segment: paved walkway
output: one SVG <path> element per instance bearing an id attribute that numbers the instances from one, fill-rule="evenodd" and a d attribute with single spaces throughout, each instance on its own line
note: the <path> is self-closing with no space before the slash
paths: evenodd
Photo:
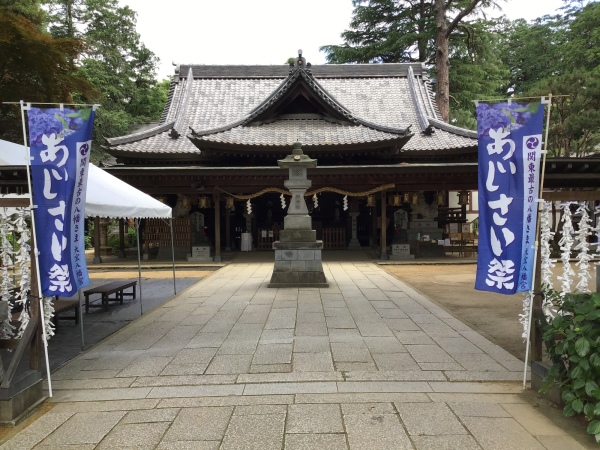
<path id="1" fill-rule="evenodd" d="M 461 323 L 457 319 L 371 262 L 326 262 L 325 271 L 331 286 L 326 289 L 267 289 L 273 263 L 236 263 L 226 266 L 140 318 L 90 350 L 78 356 L 53 374 L 54 406 L 5 443 L 0 449 L 295 449 L 570 449 L 593 448 L 578 442 L 530 404 L 521 388 L 523 363 Z"/>

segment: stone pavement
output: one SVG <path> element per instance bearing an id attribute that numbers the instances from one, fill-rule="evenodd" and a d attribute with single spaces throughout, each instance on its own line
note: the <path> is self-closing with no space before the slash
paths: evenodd
<path id="1" fill-rule="evenodd" d="M 592 449 L 592 442 L 556 424 L 531 404 L 521 387 L 523 363 L 475 332 L 404 283 L 369 261 L 323 263 L 330 287 L 319 289 L 267 289 L 273 262 L 238 262 L 223 268 L 154 309 L 53 373 L 53 406 L 4 443 L 0 449 L 332 449 Z"/>

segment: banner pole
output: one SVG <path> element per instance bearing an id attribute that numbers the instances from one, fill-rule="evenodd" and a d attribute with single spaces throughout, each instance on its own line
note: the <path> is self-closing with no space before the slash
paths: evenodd
<path id="1" fill-rule="evenodd" d="M 30 167 L 31 163 L 30 147 L 27 143 L 27 135 L 25 123 L 25 115 L 24 111 L 30 107 L 29 103 L 26 108 L 22 99 L 20 102 L 21 107 L 22 127 L 23 131 L 24 145 L 27 150 L 27 156 L 26 165 L 31 214 L 32 236 L 32 240 L 34 244 L 34 253 L 36 260 L 37 294 L 36 292 L 39 302 L 39 312 L 41 323 L 47 375 L 48 385 L 49 397 L 53 397 L 49 362 L 48 347 L 45 318 L 43 303 L 43 298 L 41 294 L 41 278 L 39 264 L 39 252 L 37 245 L 35 219 L 33 200 L 32 194 L 31 175 Z"/>
<path id="2" fill-rule="evenodd" d="M 548 140 L 552 100 L 552 94 L 549 94 L 548 98 L 542 97 L 542 104 L 548 104 L 548 110 L 546 120 L 546 127 L 544 139 L 544 148 L 542 151 L 542 164 L 540 177 L 539 198 L 537 198 L 536 237 L 534 246 L 533 275 L 531 288 L 528 294 L 530 298 L 526 347 L 526 351 L 524 364 L 523 385 L 523 389 L 526 389 L 526 382 L 530 345 L 531 341 L 532 323 L 534 296 L 535 297 L 534 291 L 537 261 L 537 257 L 539 248 L 540 232 L 540 216 L 543 199 L 543 192 L 545 171 L 546 159 L 548 148 Z M 540 291 L 539 295 L 543 295 Z"/>

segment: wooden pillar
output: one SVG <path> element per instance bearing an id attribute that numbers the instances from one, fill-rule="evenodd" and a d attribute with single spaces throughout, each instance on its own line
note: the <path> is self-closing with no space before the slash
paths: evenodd
<path id="1" fill-rule="evenodd" d="M 93 264 L 102 263 L 102 259 L 100 255 L 100 245 L 101 247 L 100 238 L 100 217 L 94 217 L 94 255 Z"/>
<path id="2" fill-rule="evenodd" d="M 126 224 L 125 220 L 123 218 L 119 219 L 119 253 L 118 257 L 124 258 L 126 257 L 125 252 L 125 242 Z"/>
<path id="3" fill-rule="evenodd" d="M 220 203 L 219 192 L 214 192 L 213 196 L 214 210 L 214 228 L 215 250 L 215 254 L 213 260 L 216 262 L 222 262 L 221 255 L 220 217 Z"/>
<path id="4" fill-rule="evenodd" d="M 377 248 L 377 210 L 376 201 L 373 201 L 373 206 L 371 207 L 372 223 L 372 227 L 371 238 L 372 242 L 371 247 L 375 249 Z"/>
<path id="5" fill-rule="evenodd" d="M 225 239 L 225 250 L 227 251 L 231 251 L 231 211 L 226 205 L 225 210 L 225 229 L 226 234 Z"/>
<path id="6" fill-rule="evenodd" d="M 387 207 L 386 200 L 387 198 L 386 191 L 381 191 L 381 220 L 380 243 L 380 260 L 388 260 L 387 249 L 387 218 L 386 214 Z"/>

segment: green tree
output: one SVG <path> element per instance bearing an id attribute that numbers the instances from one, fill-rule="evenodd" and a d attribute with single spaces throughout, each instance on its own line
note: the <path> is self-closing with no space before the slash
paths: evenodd
<path id="1" fill-rule="evenodd" d="M 509 74 L 508 69 L 498 54 L 498 48 L 504 39 L 502 31 L 506 25 L 506 19 L 501 18 L 496 20 L 483 20 L 463 23 L 455 35 L 453 41 L 453 45 L 450 49 L 450 65 L 452 69 L 450 76 L 450 122 L 455 125 L 471 129 L 476 129 L 475 107 L 473 100 L 507 96 L 505 90 L 506 80 Z"/>
<path id="2" fill-rule="evenodd" d="M 450 56 L 450 39 L 464 25 L 467 17 L 495 3 L 491 0 L 459 0 L 451 2 L 444 0 L 354 0 L 354 16 L 349 30 L 344 31 L 341 35 L 345 42 L 343 45 L 327 45 L 320 48 L 326 53 L 328 62 L 338 63 L 355 62 L 401 62 L 418 61 L 436 65 L 436 99 L 442 118 L 447 121 L 449 117 L 450 82 L 449 78 Z"/>
<path id="3" fill-rule="evenodd" d="M 75 39 L 54 39 L 48 34 L 42 31 L 43 11 L 35 9 L 35 2 L 11 2 L 3 1 L 0 8 L 0 102 L 17 102 L 21 100 L 28 102 L 47 102 L 68 103 L 73 100 L 72 92 L 78 92 L 81 99 L 93 100 L 97 94 L 89 83 L 78 74 L 73 62 L 84 49 L 83 41 Z M 17 105 L 0 105 L 0 137 L 15 142 L 22 141 L 21 115 Z"/>
<path id="4" fill-rule="evenodd" d="M 504 60 L 511 70 L 507 85 L 508 91 L 518 96 L 538 96 L 554 94 L 549 133 L 549 150 L 553 156 L 568 157 L 579 157 L 597 153 L 600 140 L 600 85 L 598 81 L 600 73 L 600 33 L 597 25 L 600 21 L 600 2 L 589 2 L 584 5 L 580 2 L 566 1 L 564 14 L 539 18 L 531 24 L 520 21 L 514 22 L 508 30 L 508 35 L 501 52 Z"/>
<path id="5" fill-rule="evenodd" d="M 94 158 L 102 157 L 101 146 L 105 138 L 129 133 L 134 126 L 160 117 L 164 104 L 159 103 L 164 88 L 156 88 L 155 75 L 158 59 L 141 41 L 136 29 L 136 13 L 127 6 L 120 6 L 117 0 L 48 0 L 50 24 L 49 28 L 54 36 L 77 36 L 84 40 L 87 47 L 78 62 L 82 74 L 101 94 L 101 106 L 96 116 Z"/>

